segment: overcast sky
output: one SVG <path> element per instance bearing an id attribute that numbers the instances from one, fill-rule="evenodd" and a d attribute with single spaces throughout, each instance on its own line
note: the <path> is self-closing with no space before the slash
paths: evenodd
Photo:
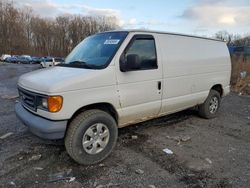
<path id="1" fill-rule="evenodd" d="M 116 16 L 119 21 L 119 25 L 124 28 L 144 28 L 154 30 L 168 31 L 182 33 L 211 36 L 214 33 L 220 30 L 226 30 L 231 33 L 248 34 L 250 33 L 250 0 L 16 0 L 16 6 L 30 6 L 34 11 L 34 13 L 44 17 L 54 17 L 58 15 L 69 14 L 94 15 Z"/>

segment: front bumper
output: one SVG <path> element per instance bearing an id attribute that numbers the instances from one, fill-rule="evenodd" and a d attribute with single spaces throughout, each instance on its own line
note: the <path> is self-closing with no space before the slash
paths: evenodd
<path id="1" fill-rule="evenodd" d="M 55 121 L 49 120 L 39 116 L 35 115 L 24 108 L 20 102 L 15 105 L 15 109 L 17 117 L 27 126 L 32 133 L 42 138 L 47 139 L 52 139 L 50 140 L 56 139 L 60 139 L 64 138 L 65 133 L 67 124 L 67 120 L 61 121 Z"/>

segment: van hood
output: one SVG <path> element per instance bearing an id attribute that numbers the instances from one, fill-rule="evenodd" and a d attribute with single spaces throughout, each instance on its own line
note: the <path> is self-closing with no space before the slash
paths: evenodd
<path id="1" fill-rule="evenodd" d="M 19 86 L 32 91 L 47 94 L 52 94 L 89 88 L 97 87 L 101 87 L 115 84 L 114 67 L 111 66 L 101 70 L 85 69 L 78 68 L 60 67 L 55 67 L 37 70 L 23 75 L 19 78 L 18 83 Z"/>

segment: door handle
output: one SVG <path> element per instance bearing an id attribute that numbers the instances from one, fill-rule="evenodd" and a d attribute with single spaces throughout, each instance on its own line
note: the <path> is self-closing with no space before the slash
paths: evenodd
<path id="1" fill-rule="evenodd" d="M 161 90 L 161 81 L 158 81 L 157 88 L 158 86 L 158 90 Z"/>

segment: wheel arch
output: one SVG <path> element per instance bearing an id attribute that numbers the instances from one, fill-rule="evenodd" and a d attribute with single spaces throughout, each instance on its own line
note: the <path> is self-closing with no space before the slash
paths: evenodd
<path id="1" fill-rule="evenodd" d="M 223 88 L 221 84 L 216 84 L 212 86 L 210 90 L 214 90 L 220 93 L 220 97 L 224 96 L 223 95 Z"/>
<path id="2" fill-rule="evenodd" d="M 74 118 L 75 117 L 82 112 L 88 110 L 93 109 L 97 109 L 102 110 L 110 114 L 115 120 L 118 125 L 118 117 L 119 117 L 117 112 L 115 108 L 112 104 L 103 102 L 101 103 L 96 103 L 87 105 L 82 107 L 75 111 L 71 118 L 70 119 L 68 123 L 69 126 L 70 123 Z"/>

